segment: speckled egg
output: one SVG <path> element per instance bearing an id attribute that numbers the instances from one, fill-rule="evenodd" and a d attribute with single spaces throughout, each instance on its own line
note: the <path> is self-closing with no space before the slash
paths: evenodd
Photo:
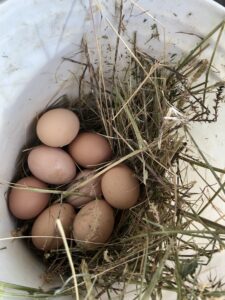
<path id="1" fill-rule="evenodd" d="M 81 209 L 77 214 L 73 224 L 73 234 L 75 239 L 80 246 L 86 249 L 95 249 L 100 246 L 107 242 L 111 235 L 113 231 L 114 223 L 115 223 L 114 212 L 112 208 L 106 201 L 102 200 L 95 200 L 90 202 L 83 207 Z"/>
<path id="2" fill-rule="evenodd" d="M 68 202 L 75 207 L 78 208 L 97 198 L 101 197 L 102 194 L 101 189 L 101 177 L 98 177 L 90 181 L 82 187 L 74 191 L 74 194 L 70 195 L 67 199 Z M 91 170 L 82 170 L 77 176 L 75 182 L 71 184 L 68 190 L 69 191 L 75 188 L 80 184 L 84 183 L 86 181 L 91 179 L 95 173 Z"/>

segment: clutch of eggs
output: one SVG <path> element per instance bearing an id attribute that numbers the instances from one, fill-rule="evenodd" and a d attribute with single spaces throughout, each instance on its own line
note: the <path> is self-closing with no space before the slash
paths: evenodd
<path id="1" fill-rule="evenodd" d="M 140 192 L 140 185 L 133 171 L 124 164 L 120 164 L 110 169 L 101 176 L 97 176 L 95 168 L 111 159 L 113 155 L 111 147 L 107 139 L 103 136 L 94 132 L 80 132 L 80 122 L 78 117 L 73 111 L 62 108 L 56 108 L 43 113 L 37 122 L 36 129 L 37 136 L 42 144 L 31 149 L 28 155 L 27 162 L 31 175 L 18 180 L 8 193 L 8 205 L 11 212 L 16 218 L 23 220 L 34 220 L 31 232 L 33 244 L 38 250 L 49 251 L 61 247 L 63 243 L 56 225 L 56 220 L 60 219 L 67 238 L 74 238 L 79 246 L 88 250 L 93 250 L 107 242 L 112 234 L 115 222 L 114 208 L 119 209 L 129 209 L 137 203 Z M 48 190 L 49 186 L 67 185 L 68 198 L 63 199 L 63 203 L 51 204 L 50 194 Z M 84 168 L 77 174 L 77 169 Z"/>

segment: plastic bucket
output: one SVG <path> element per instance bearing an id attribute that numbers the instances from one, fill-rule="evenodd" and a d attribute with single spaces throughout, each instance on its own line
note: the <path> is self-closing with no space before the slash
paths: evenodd
<path id="1" fill-rule="evenodd" d="M 10 181 L 15 170 L 15 163 L 19 150 L 26 141 L 29 127 L 32 120 L 49 102 L 66 93 L 73 96 L 77 94 L 77 87 L 74 78 L 79 76 L 81 69 L 79 65 L 62 60 L 63 56 L 79 60 L 83 59 L 79 53 L 81 39 L 84 33 L 92 46 L 93 57 L 97 55 L 95 33 L 100 42 L 103 54 L 108 59 L 104 51 L 109 44 L 113 45 L 116 39 L 116 35 L 109 23 L 116 25 L 118 21 L 115 8 L 119 1 L 99 1 L 92 1 L 92 10 L 88 1 L 60 0 L 51 1 L 41 0 L 7 0 L 0 4 L 0 102 L 0 138 L 1 142 L 0 153 L 0 182 Z M 192 0 L 188 1 L 182 0 L 144 0 L 137 2 L 126 0 L 124 4 L 124 21 L 126 28 L 123 37 L 128 43 L 133 31 L 137 31 L 139 46 L 150 52 L 154 56 L 161 59 L 166 55 L 167 59 L 177 52 L 177 57 L 193 48 L 199 40 L 199 36 L 204 36 L 225 17 L 225 10 L 213 1 Z M 0 264 L 1 268 L 0 281 L 3 281 L 35 287 L 43 286 L 41 276 L 45 269 L 20 240 L 13 241 L 1 239 L 0 246 Z M 213 141 L 209 147 L 202 134 L 202 128 L 195 128 L 194 133 L 201 141 L 203 148 L 207 147 L 210 156 L 218 163 L 221 151 L 225 150 L 225 136 L 222 127 L 223 110 L 221 120 L 207 133 Z M 3 184 L 0 188 L 0 238 L 9 237 L 15 226 L 15 222 L 8 212 L 5 196 L 7 185 Z M 225 74 L 224 59 L 225 47 L 225 37 L 223 36 L 215 61 L 218 78 L 224 78 Z M 152 26 L 156 22 L 160 36 L 159 38 L 151 38 L 153 31 Z M 224 276 L 225 263 L 216 264 Z M 214 131 L 217 125 L 219 129 L 219 138 L 215 139 Z M 92 13 L 94 17 L 97 32 L 93 31 Z M 102 38 L 105 31 L 110 38 Z M 225 158 L 224 154 L 221 163 L 225 165 Z M 99 17 L 102 9 L 103 19 Z M 217 147 L 213 146 L 213 142 L 217 143 Z M 221 253 L 224 261 L 225 254 Z"/>

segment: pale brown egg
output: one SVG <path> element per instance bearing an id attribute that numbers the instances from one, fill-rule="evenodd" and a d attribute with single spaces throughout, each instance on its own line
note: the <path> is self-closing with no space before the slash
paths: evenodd
<path id="1" fill-rule="evenodd" d="M 63 150 L 59 148 L 54 148 L 43 145 L 36 147 L 32 149 L 28 156 L 28 165 L 30 170 L 34 176 L 43 181 L 48 183 L 57 185 L 69 183 L 75 177 L 76 173 L 76 167 L 71 157 Z"/>
<path id="2" fill-rule="evenodd" d="M 86 185 L 75 191 L 75 194 L 69 196 L 67 199 L 68 202 L 75 207 L 78 208 L 99 197 L 102 195 L 101 188 L 101 178 L 99 177 L 88 182 Z M 69 191 L 86 180 L 91 179 L 95 173 L 94 174 L 92 170 L 85 170 L 82 171 L 78 174 L 74 183 L 70 185 L 69 189 L 67 190 Z"/>
<path id="3" fill-rule="evenodd" d="M 37 123 L 36 129 L 37 135 L 41 142 L 48 146 L 55 147 L 62 147 L 69 144 L 77 135 L 79 131 L 80 127 L 80 123 L 78 118 L 76 114 L 71 111 L 67 109 L 61 108 L 55 108 L 57 109 L 52 109 L 43 114 L 40 118 Z"/>
<path id="4" fill-rule="evenodd" d="M 106 172 L 102 177 L 101 186 L 103 195 L 106 201 L 113 207 L 120 209 L 126 209 L 130 208 L 136 204 L 138 200 L 140 192 L 140 187 L 139 182 L 135 176 L 134 172 L 127 166 L 122 163 Z"/>
<path id="5" fill-rule="evenodd" d="M 88 132 L 83 132 L 85 133 L 80 133 L 71 144 L 70 144 L 68 149 L 70 154 L 77 163 L 82 166 L 86 168 L 91 168 L 99 164 L 103 163 L 107 161 L 111 158 L 112 154 L 112 151 L 109 143 L 106 138 L 96 133 Z"/>
<path id="6" fill-rule="evenodd" d="M 93 200 L 87 204 L 78 212 L 73 224 L 73 232 L 74 238 L 80 246 L 86 249 L 94 249 L 102 245 L 107 242 L 111 235 L 113 231 L 114 223 L 115 223 L 114 212 L 112 208 L 106 201 L 102 200 Z"/>
<path id="7" fill-rule="evenodd" d="M 74 209 L 71 205 L 63 203 L 64 204 L 58 203 L 60 204 L 55 204 L 44 210 L 38 217 L 35 221 L 32 228 L 32 241 L 36 248 L 45 251 L 56 249 L 63 245 L 63 241 L 60 237 L 60 234 L 57 227 L 56 222 L 57 219 L 60 219 L 65 233 L 66 237 L 69 237 L 72 227 L 75 215 Z"/>
<path id="8" fill-rule="evenodd" d="M 9 194 L 8 201 L 9 208 L 11 212 L 16 218 L 24 220 L 32 219 L 33 218 L 40 214 L 43 209 L 48 205 L 50 194 L 46 193 L 28 190 L 26 188 L 48 189 L 48 187 L 46 184 L 35 178 L 30 176 L 31 177 L 26 177 L 21 179 L 16 183 L 16 187 L 13 188 L 11 190 Z M 16 188 L 17 187 L 25 189 L 20 189 Z"/>

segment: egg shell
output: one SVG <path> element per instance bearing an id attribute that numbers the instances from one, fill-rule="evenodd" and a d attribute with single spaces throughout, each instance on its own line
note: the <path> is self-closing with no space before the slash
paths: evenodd
<path id="1" fill-rule="evenodd" d="M 34 191 L 23 189 L 18 189 L 13 187 L 9 193 L 8 202 L 9 208 L 11 212 L 16 218 L 24 220 L 32 219 L 33 218 L 40 214 L 43 209 L 48 205 L 50 194 Z M 46 184 L 37 179 L 33 177 L 29 176 L 30 177 L 25 177 L 16 182 L 17 186 L 23 188 L 32 188 L 47 189 L 48 187 Z"/>
<path id="2" fill-rule="evenodd" d="M 57 109 L 52 109 L 43 114 L 40 118 L 37 123 L 36 129 L 37 135 L 41 142 L 48 146 L 55 147 L 62 147 L 69 144 L 77 135 L 79 131 L 80 127 L 80 123 L 78 118 L 76 114 L 71 111 L 67 109 L 61 108 L 55 108 Z"/>
<path id="3" fill-rule="evenodd" d="M 43 145 L 36 147 L 32 149 L 28 156 L 28 165 L 30 170 L 34 176 L 43 181 L 47 183 L 57 185 L 64 184 L 68 183 L 72 181 L 76 174 L 76 167 L 71 157 L 63 150 L 59 148 L 54 148 Z"/>
<path id="4" fill-rule="evenodd" d="M 71 205 L 63 203 L 64 204 L 55 204 L 44 210 L 38 217 L 35 221 L 33 225 L 31 234 L 32 236 L 32 241 L 35 247 L 41 250 L 46 251 L 50 250 L 57 249 L 63 244 L 63 239 L 55 237 L 60 237 L 56 223 L 56 220 L 60 218 L 66 237 L 69 237 L 72 227 L 75 215 L 74 209 Z"/>
<path id="5" fill-rule="evenodd" d="M 126 209 L 130 208 L 135 205 L 138 200 L 140 192 L 140 187 L 139 182 L 135 176 L 134 172 L 127 166 L 122 163 L 106 172 L 102 177 L 101 186 L 103 195 L 106 201 L 113 207 L 120 209 Z"/>
<path id="6" fill-rule="evenodd" d="M 89 182 L 78 190 L 79 195 L 73 194 L 75 195 L 70 195 L 67 199 L 68 202 L 75 207 L 78 208 L 97 198 L 98 198 L 102 195 L 101 186 L 101 179 L 102 178 L 98 177 Z M 85 169 L 87 170 L 83 170 L 78 174 L 74 183 L 70 185 L 68 191 L 69 191 L 75 187 L 75 186 L 80 184 L 86 180 L 90 179 L 95 173 L 91 170 Z"/>
<path id="7" fill-rule="evenodd" d="M 112 156 L 112 151 L 109 143 L 106 138 L 96 133 L 88 132 L 84 132 L 79 134 L 78 135 L 75 139 L 69 146 L 68 150 L 70 154 L 77 163 L 82 166 L 86 168 L 91 168 L 97 165 L 105 162 L 109 160 Z"/>
<path id="8" fill-rule="evenodd" d="M 113 231 L 114 223 L 115 223 L 114 212 L 112 208 L 106 201 L 102 200 L 93 200 L 87 204 L 78 212 L 73 224 L 73 234 L 75 239 L 80 246 L 88 250 L 95 249 L 100 246 L 104 243 L 108 241 Z"/>

